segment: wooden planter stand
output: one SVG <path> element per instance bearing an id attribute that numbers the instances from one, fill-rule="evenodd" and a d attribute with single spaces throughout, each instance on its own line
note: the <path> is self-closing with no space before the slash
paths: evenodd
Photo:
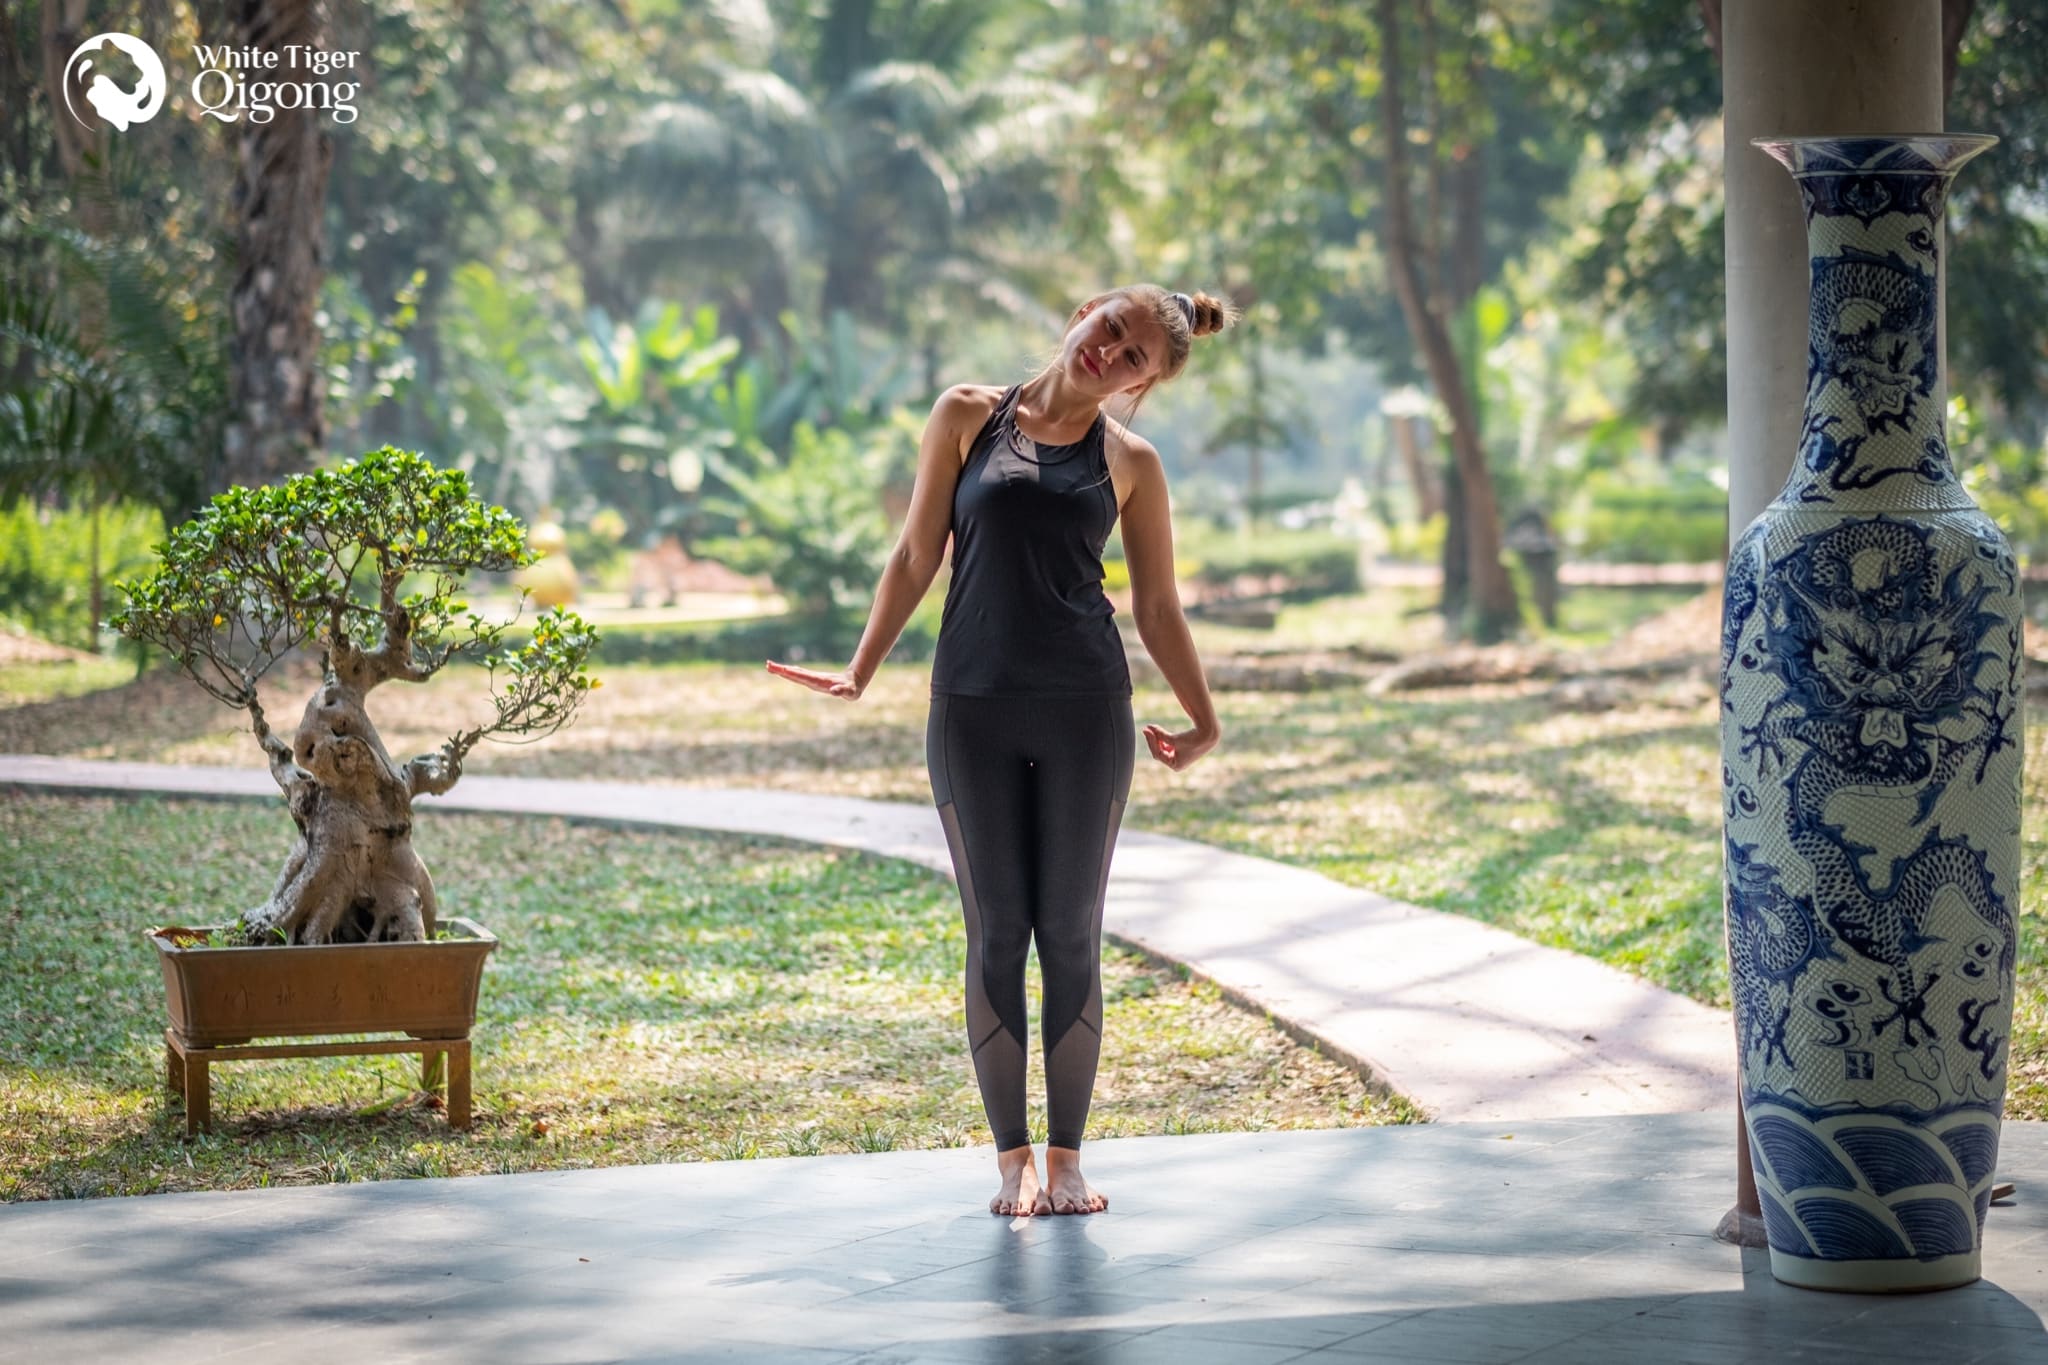
<path id="1" fill-rule="evenodd" d="M 190 945 L 206 931 L 172 926 L 148 931 L 163 970 L 171 1023 L 165 1032 L 167 1088 L 183 1100 L 187 1137 L 211 1126 L 211 1066 L 214 1062 L 279 1057 L 421 1054 L 422 1088 L 438 1094 L 446 1071 L 446 1113 L 452 1129 L 467 1129 L 471 1124 L 470 1036 L 484 962 L 498 940 L 470 919 L 454 918 L 441 923 L 455 937 L 435 942 L 209 949 Z M 403 1039 L 254 1044 L 252 1039 L 389 1032 L 407 1034 Z"/>
<path id="2" fill-rule="evenodd" d="M 167 1085 L 169 1092 L 183 1100 L 186 1137 L 211 1129 L 210 1065 L 215 1062 L 245 1059 L 421 1053 L 421 1089 L 440 1094 L 443 1070 L 442 1059 L 446 1058 L 446 1115 L 451 1129 L 466 1130 L 472 1125 L 469 1040 L 398 1040 L 200 1047 L 185 1040 L 172 1028 L 165 1028 Z"/>

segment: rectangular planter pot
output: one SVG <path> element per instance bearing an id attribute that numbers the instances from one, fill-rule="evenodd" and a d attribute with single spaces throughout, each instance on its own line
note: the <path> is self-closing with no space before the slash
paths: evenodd
<path id="1" fill-rule="evenodd" d="M 473 921 L 457 917 L 440 922 L 456 939 L 428 942 L 225 948 L 183 947 L 179 942 L 198 931 L 171 926 L 147 930 L 162 966 L 172 1028 L 187 1044 L 201 1048 L 234 1046 L 255 1038 L 397 1031 L 418 1039 L 463 1039 L 473 1025 L 484 959 L 498 946 L 494 935 Z"/>

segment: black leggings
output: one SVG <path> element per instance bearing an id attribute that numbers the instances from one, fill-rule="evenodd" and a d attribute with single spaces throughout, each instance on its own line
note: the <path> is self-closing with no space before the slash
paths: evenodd
<path id="1" fill-rule="evenodd" d="M 970 1047 L 988 1121 L 999 1151 L 1027 1144 L 1025 962 L 1035 937 L 1043 981 L 1042 1038 L 1046 1072 L 1050 1145 L 1078 1149 L 1087 1120 L 1103 1025 L 1099 937 L 1110 859 L 1133 776 L 1136 736 L 1130 697 L 1050 696 L 1011 698 L 934 694 L 928 722 L 926 762 L 954 866 L 967 929 L 966 1016 Z"/>

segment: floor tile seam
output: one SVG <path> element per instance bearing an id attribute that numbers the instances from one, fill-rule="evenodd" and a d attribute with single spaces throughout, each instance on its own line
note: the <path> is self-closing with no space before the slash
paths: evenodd
<path id="1" fill-rule="evenodd" d="M 1632 1299 L 1662 1298 L 1662 1302 L 1653 1307 L 1634 1312 L 1629 1319 L 1615 1318 L 1561 1340 L 1531 1349 L 1502 1363 L 1507 1365 L 1550 1351 L 1567 1351 L 1573 1344 L 1610 1331 L 1625 1322 L 1641 1318 L 1661 1307 L 1685 1298 L 1702 1296 L 1700 1291 L 1686 1291 L 1681 1293 L 1662 1296 L 1656 1295 L 1632 1295 Z M 1704 1291 L 1708 1293 L 1720 1293 L 1726 1291 Z"/>
<path id="2" fill-rule="evenodd" d="M 1278 1365 L 1292 1365 L 1297 1361 L 1331 1358 L 1324 1352 L 1333 1352 L 1349 1343 L 1363 1340 L 1381 1331 L 1441 1309 L 1426 1307 L 1406 1310 L 1369 1310 L 1387 1312 L 1386 1320 L 1371 1327 L 1307 1349 L 1301 1355 L 1290 1357 Z"/>
<path id="3" fill-rule="evenodd" d="M 852 1292 L 845 1297 L 856 1298 L 882 1291 L 898 1289 L 938 1275 L 964 1269 L 996 1259 L 997 1252 L 933 1268 L 886 1284 L 873 1286 Z"/>
<path id="4" fill-rule="evenodd" d="M 1256 1295 L 1249 1299 L 1213 1306 L 1210 1314 L 1189 1317 L 1148 1329 L 1137 1336 L 1148 1336 L 1178 1328 L 1198 1332 L 1218 1326 L 1212 1319 L 1215 1313 L 1254 1306 L 1267 1295 Z M 1305 1348 L 1299 1355 L 1285 1357 L 1274 1365 L 1285 1365 L 1346 1341 L 1367 1335 L 1379 1328 L 1372 1328 Z M 1218 1337 L 1214 1339 L 1230 1345 L 1246 1344 L 1277 1347 L 1286 1347 L 1294 1343 L 1255 1340 L 1238 1341 L 1228 1338 Z M 1381 1326 L 1387 1326 L 1417 1315 L 1424 1310 L 1415 1310 L 1408 1312 L 1398 1312 Z M 1290 1292 L 1300 1286 L 1291 1286 L 1286 1289 L 1273 1291 L 1276 1295 Z M 1325 1316 L 1320 1314 L 1294 1316 Z"/>

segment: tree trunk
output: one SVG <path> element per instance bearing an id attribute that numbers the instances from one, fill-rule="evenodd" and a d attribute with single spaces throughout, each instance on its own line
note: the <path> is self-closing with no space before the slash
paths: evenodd
<path id="1" fill-rule="evenodd" d="M 1250 438 L 1248 448 L 1246 540 L 1255 539 L 1263 497 L 1263 449 L 1265 430 L 1264 373 L 1261 349 L 1255 335 L 1249 339 L 1247 358 L 1249 407 L 1252 419 L 1248 425 Z"/>
<path id="2" fill-rule="evenodd" d="M 1430 462 L 1425 459 L 1421 442 L 1418 436 L 1421 418 L 1409 415 L 1390 415 L 1387 420 L 1391 440 L 1415 494 L 1417 520 L 1425 522 L 1444 511 L 1444 491 Z"/>
<path id="3" fill-rule="evenodd" d="M 1976 8 L 1976 0 L 1942 0 L 1943 98 L 1945 104 L 1951 95 L 1958 68 L 1959 46 Z"/>
<path id="4" fill-rule="evenodd" d="M 238 162 L 234 201 L 238 222 L 238 272 L 229 298 L 233 323 L 231 406 L 221 477 L 224 484 L 262 485 L 310 468 L 325 439 L 319 333 L 314 316 L 324 268 L 324 202 L 333 153 L 332 141 L 321 128 L 321 109 L 278 109 L 269 124 L 244 120 L 235 126 Z M 291 44 L 321 47 L 325 25 L 322 0 L 238 0 L 235 43 L 277 51 Z M 322 79 L 297 70 L 292 77 L 318 84 Z"/>
<path id="5" fill-rule="evenodd" d="M 1445 530 L 1441 553 L 1442 579 L 1440 610 L 1447 636 L 1455 640 L 1464 634 L 1471 593 L 1470 555 L 1466 505 L 1462 492 L 1463 483 L 1454 459 L 1447 462 L 1443 471 L 1445 494 Z"/>
<path id="6" fill-rule="evenodd" d="M 1474 637 L 1483 642 L 1496 641 L 1512 630 L 1519 617 L 1516 594 L 1501 558 L 1501 531 L 1494 490 L 1484 457 L 1475 404 L 1442 317 L 1429 306 L 1419 286 L 1417 253 L 1410 212 L 1404 145 L 1406 122 L 1400 87 L 1401 69 L 1397 7 L 1393 0 L 1377 0 L 1382 49 L 1381 99 L 1387 148 L 1385 233 L 1389 275 L 1412 337 L 1423 354 L 1431 382 L 1448 411 L 1451 423 L 1450 440 L 1462 491 Z"/>
<path id="7" fill-rule="evenodd" d="M 89 616 L 90 648 L 96 653 L 100 645 L 100 630 L 103 617 L 103 586 L 101 552 L 101 499 L 97 477 L 88 484 L 89 522 Z"/>
<path id="8" fill-rule="evenodd" d="M 345 646 L 336 651 L 322 686 L 310 699 L 290 745 L 271 734 L 253 703 L 257 732 L 301 836 L 267 901 L 242 915 L 243 930 L 251 942 L 306 944 L 428 940 L 436 933 L 437 903 L 431 876 L 411 845 L 411 800 L 422 792 L 447 790 L 460 775 L 460 760 L 446 751 L 401 765 L 391 759 L 365 709 L 365 697 L 384 677 L 366 657 Z"/>
<path id="9" fill-rule="evenodd" d="M 113 216 L 106 176 L 107 131 L 104 127 L 84 128 L 65 107 L 65 66 L 78 45 L 98 29 L 85 28 L 88 5 L 85 0 L 44 0 L 41 7 L 42 59 L 46 90 L 50 100 L 49 122 L 63 175 L 70 191 L 79 228 L 96 242 L 110 238 Z M 106 331 L 106 303 L 102 291 L 87 284 L 74 292 L 72 319 L 87 350 L 97 350 Z M 74 102 L 82 109 L 91 108 L 73 91 Z M 25 346 L 19 350 L 24 360 L 30 357 Z"/>

